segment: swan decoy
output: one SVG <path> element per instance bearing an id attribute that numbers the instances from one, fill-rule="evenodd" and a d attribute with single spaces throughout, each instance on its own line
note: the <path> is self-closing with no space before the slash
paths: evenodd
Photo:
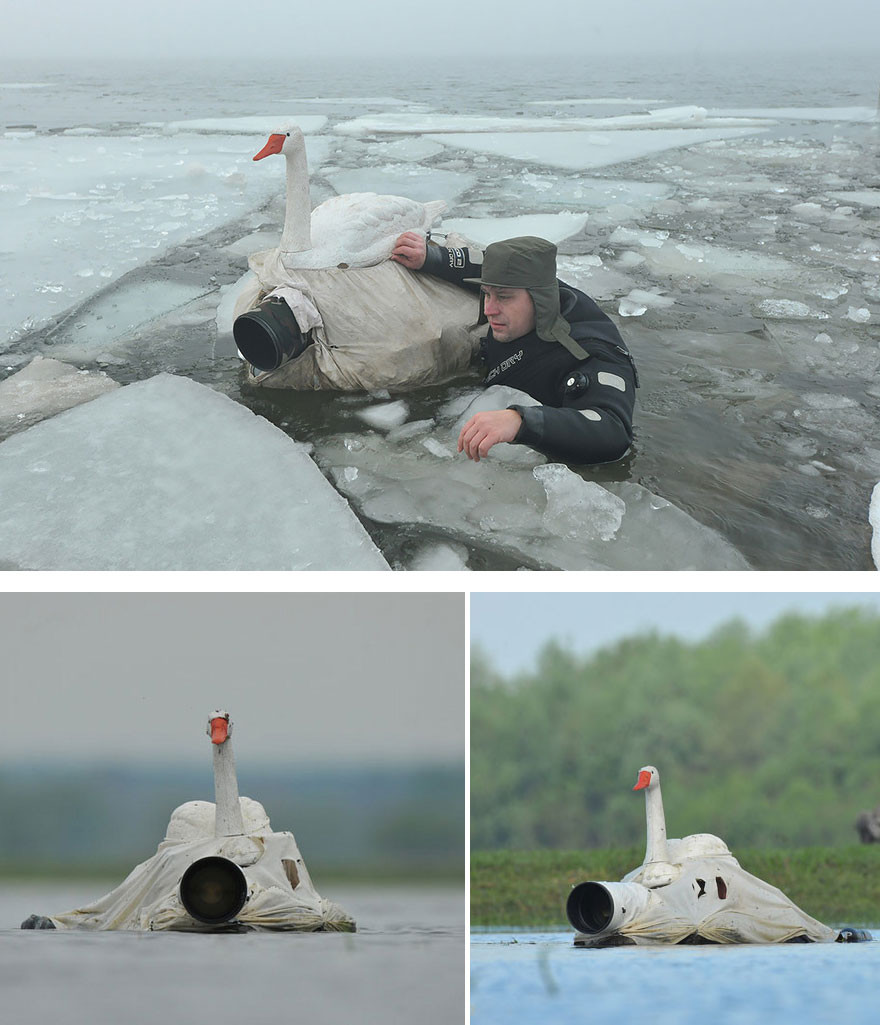
<path id="1" fill-rule="evenodd" d="M 355 931 L 355 922 L 341 907 L 317 894 L 292 833 L 273 831 L 263 805 L 239 794 L 231 741 L 232 723 L 226 710 L 216 710 L 209 717 L 207 730 L 213 749 L 215 802 L 189 801 L 173 810 L 164 839 L 153 857 L 137 866 L 118 887 L 92 904 L 51 917 L 32 915 L 22 925 L 22 929 L 161 930 L 189 931 L 248 930 Z"/>
<path id="2" fill-rule="evenodd" d="M 681 873 L 681 861 L 692 857 L 730 854 L 728 847 L 720 838 L 711 834 L 694 834 L 681 839 L 667 839 L 666 825 L 658 770 L 653 766 L 643 766 L 639 772 L 633 791 L 645 790 L 646 804 L 646 852 L 642 866 L 625 877 L 625 881 L 638 882 L 649 888 L 664 886 L 678 878 Z"/>
<path id="3" fill-rule="evenodd" d="M 256 161 L 278 154 L 285 156 L 287 193 L 285 219 L 279 250 L 282 263 L 289 270 L 326 268 L 339 266 L 364 267 L 375 265 L 388 258 L 398 236 L 405 231 L 427 231 L 446 208 L 446 202 L 439 200 L 423 203 L 399 196 L 370 193 L 353 193 L 332 197 L 311 211 L 308 168 L 303 134 L 297 125 L 290 125 L 271 135 L 263 148 L 252 159 Z"/>
<path id="4" fill-rule="evenodd" d="M 577 933 L 574 945 L 588 947 L 690 943 L 853 942 L 872 938 L 870 934 L 849 928 L 834 930 L 809 916 L 789 900 L 782 891 L 743 870 L 722 839 L 710 834 L 694 834 L 675 841 L 667 838 L 658 770 L 650 765 L 641 768 L 634 790 L 646 792 L 647 845 L 644 863 L 618 882 L 587 881 L 575 886 L 567 898 L 566 913 Z"/>

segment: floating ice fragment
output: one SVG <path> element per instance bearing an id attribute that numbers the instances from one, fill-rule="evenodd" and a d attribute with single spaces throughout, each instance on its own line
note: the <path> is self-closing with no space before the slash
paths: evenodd
<path id="1" fill-rule="evenodd" d="M 878 483 L 873 490 L 869 506 L 869 523 L 872 528 L 872 540 L 871 545 L 872 557 L 876 568 L 880 571 L 880 483 Z"/>
<path id="2" fill-rule="evenodd" d="M 675 247 L 677 251 L 683 255 L 687 260 L 694 260 L 698 262 L 702 262 L 704 258 L 704 253 L 703 249 L 694 246 L 690 246 L 683 244 L 677 244 Z"/>
<path id="3" fill-rule="evenodd" d="M 418 550 L 408 569 L 416 571 L 457 571 L 468 570 L 468 551 L 464 545 L 449 543 L 441 543 L 426 546 Z"/>
<path id="4" fill-rule="evenodd" d="M 584 537 L 594 540 L 610 541 L 621 525 L 626 508 L 625 502 L 594 482 L 586 481 L 563 464 L 553 463 L 535 467 L 532 474 L 544 487 L 547 499 L 547 505 L 542 517 L 543 526 L 558 537 L 571 539 Z"/>
<path id="5" fill-rule="evenodd" d="M 402 399 L 394 402 L 364 408 L 356 411 L 356 415 L 371 427 L 382 430 L 389 430 L 402 424 L 406 421 L 409 411 L 407 404 Z"/>
<path id="6" fill-rule="evenodd" d="M 811 308 L 802 302 L 790 300 L 764 300 L 758 304 L 757 308 L 759 313 L 768 318 L 781 319 L 828 319 L 829 315 L 824 312 L 811 310 Z"/>
<path id="7" fill-rule="evenodd" d="M 667 308 L 674 305 L 674 300 L 670 297 L 661 295 L 655 292 L 651 292 L 638 289 L 633 289 L 624 297 L 620 301 L 618 311 L 621 316 L 642 316 L 650 307 Z"/>
<path id="8" fill-rule="evenodd" d="M 850 289 L 844 285 L 831 285 L 827 287 L 819 289 L 816 294 L 820 297 L 825 299 L 832 300 L 846 294 Z"/>
<path id="9" fill-rule="evenodd" d="M 432 454 L 440 458 L 454 458 L 455 453 L 434 438 L 429 437 L 422 440 L 422 444 L 425 449 Z"/>
<path id="10" fill-rule="evenodd" d="M 805 506 L 805 510 L 808 515 L 815 519 L 826 519 L 831 515 L 830 510 L 825 507 L 816 505 L 817 504 L 809 503 Z"/>
<path id="11" fill-rule="evenodd" d="M 857 323 L 866 323 L 870 321 L 871 317 L 870 311 L 866 308 L 857 308 L 850 305 L 845 318 Z"/>
<path id="12" fill-rule="evenodd" d="M 828 334 L 823 332 L 815 336 L 814 341 L 824 344 L 833 344 L 833 340 Z"/>
<path id="13" fill-rule="evenodd" d="M 644 315 L 647 311 L 647 306 L 642 303 L 639 303 L 627 298 L 623 298 L 619 301 L 618 308 L 618 312 L 620 316 L 627 317 L 635 317 Z"/>

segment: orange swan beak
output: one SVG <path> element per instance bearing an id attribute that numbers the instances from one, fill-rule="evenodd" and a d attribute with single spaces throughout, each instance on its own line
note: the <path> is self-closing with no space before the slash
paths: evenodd
<path id="1" fill-rule="evenodd" d="M 211 720 L 210 726 L 211 730 L 211 742 L 216 745 L 221 745 L 228 739 L 228 723 L 226 719 L 222 717 L 218 717 Z"/>
<path id="2" fill-rule="evenodd" d="M 263 148 L 252 159 L 256 161 L 275 154 L 280 153 L 285 141 L 287 137 L 285 134 L 276 133 L 271 135 Z"/>

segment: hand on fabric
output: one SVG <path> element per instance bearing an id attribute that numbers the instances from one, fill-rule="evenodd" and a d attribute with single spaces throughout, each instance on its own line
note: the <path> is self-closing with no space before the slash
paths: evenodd
<path id="1" fill-rule="evenodd" d="M 477 413 L 465 424 L 460 433 L 458 441 L 458 452 L 464 451 L 470 459 L 477 461 L 486 456 L 490 449 L 497 443 L 513 441 L 520 429 L 522 422 L 522 416 L 515 410 L 506 409 Z"/>
<path id="2" fill-rule="evenodd" d="M 422 236 L 415 232 L 405 232 L 397 238 L 390 258 L 412 270 L 418 270 L 423 267 L 426 257 L 426 239 Z"/>

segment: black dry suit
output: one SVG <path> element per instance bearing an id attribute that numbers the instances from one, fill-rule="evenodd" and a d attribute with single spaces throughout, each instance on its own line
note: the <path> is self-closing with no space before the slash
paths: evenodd
<path id="1" fill-rule="evenodd" d="M 503 343 L 496 341 L 490 329 L 481 344 L 481 356 L 487 368 L 486 384 L 503 384 L 524 391 L 542 403 L 537 406 L 512 405 L 524 421 L 513 443 L 530 446 L 553 460 L 577 464 L 592 464 L 615 461 L 624 455 L 632 443 L 632 416 L 638 379 L 634 362 L 615 325 L 584 292 L 558 281 L 560 312 L 567 324 L 573 345 L 539 339 L 536 329 L 517 339 Z M 450 249 L 429 244 L 423 270 L 465 287 L 476 287 L 465 282 L 480 276 L 481 266 L 472 262 L 468 249 Z"/>

